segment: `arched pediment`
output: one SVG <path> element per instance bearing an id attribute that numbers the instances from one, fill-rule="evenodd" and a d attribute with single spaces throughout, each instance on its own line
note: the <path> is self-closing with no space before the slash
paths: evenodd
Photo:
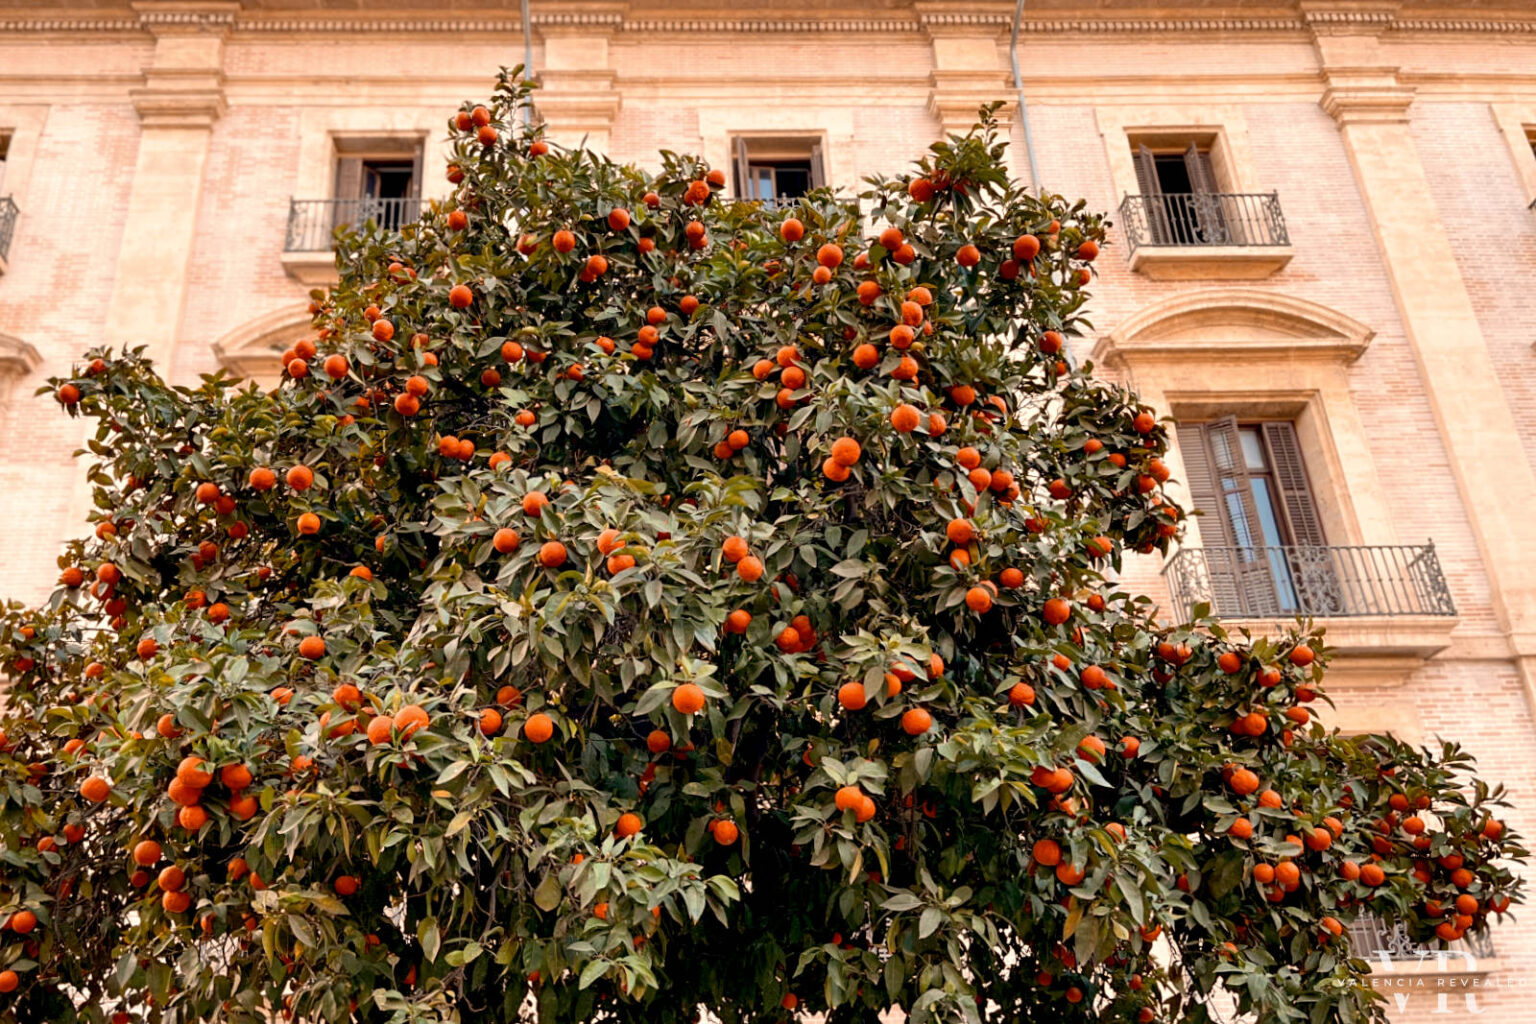
<path id="1" fill-rule="evenodd" d="M 299 340 L 314 333 L 308 308 L 290 306 L 271 312 L 246 323 L 213 342 L 212 349 L 221 366 L 242 378 L 262 381 L 275 380 L 280 374 L 279 355 Z"/>
<path id="2" fill-rule="evenodd" d="M 1092 357 L 1098 362 L 1129 363 L 1140 357 L 1164 360 L 1183 356 L 1197 359 L 1310 358 L 1353 362 L 1365 351 L 1375 332 L 1349 316 L 1312 301 L 1264 289 L 1218 288 L 1180 293 L 1142 309 L 1099 338 Z"/>
<path id="3" fill-rule="evenodd" d="M 0 374 L 24 377 L 42 365 L 42 357 L 35 347 L 19 338 L 0 332 Z"/>

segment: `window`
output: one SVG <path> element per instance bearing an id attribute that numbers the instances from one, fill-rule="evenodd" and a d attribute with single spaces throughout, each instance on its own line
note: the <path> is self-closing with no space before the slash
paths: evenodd
<path id="1" fill-rule="evenodd" d="M 420 139 L 349 138 L 338 139 L 333 210 L 335 224 L 350 224 L 372 219 L 386 227 L 397 228 L 419 216 L 423 147 Z"/>
<path id="2" fill-rule="evenodd" d="M 1318 588 L 1336 589 L 1334 569 L 1293 423 L 1286 421 L 1241 422 L 1232 416 L 1210 422 L 1179 424 L 1177 436 L 1194 505 L 1205 513 L 1200 521 L 1213 604 L 1226 615 L 1257 616 L 1293 613 L 1318 606 Z"/>
<path id="3" fill-rule="evenodd" d="M 812 137 L 791 137 L 751 138 L 738 136 L 734 141 L 734 157 L 736 194 L 742 199 L 774 204 L 795 199 L 826 183 L 820 140 Z"/>
<path id="4" fill-rule="evenodd" d="M 1155 244 L 1224 244 L 1231 239 L 1231 219 L 1218 184 L 1210 139 L 1190 140 L 1133 140 L 1138 185 L 1145 204 L 1152 239 Z"/>

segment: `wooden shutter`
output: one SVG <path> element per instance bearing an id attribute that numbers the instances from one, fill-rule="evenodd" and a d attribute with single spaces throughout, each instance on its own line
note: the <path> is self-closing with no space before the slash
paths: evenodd
<path id="1" fill-rule="evenodd" d="M 1234 545 L 1220 562 L 1209 561 L 1213 579 L 1219 569 L 1230 577 L 1238 598 L 1237 611 L 1224 614 L 1247 617 L 1272 615 L 1278 611 L 1279 603 L 1271 570 L 1271 556 L 1276 554 L 1264 548 L 1265 538 L 1243 452 L 1238 425 L 1235 417 L 1227 417 L 1205 424 L 1206 439 L 1224 516 Z"/>
<path id="2" fill-rule="evenodd" d="M 1179 423 L 1176 429 L 1177 438 L 1185 469 L 1186 481 L 1194 508 L 1203 513 L 1200 520 L 1201 534 L 1207 545 L 1230 546 L 1233 542 L 1220 499 L 1215 474 L 1207 448 L 1203 425 Z"/>
<path id="3" fill-rule="evenodd" d="M 1194 509 L 1202 513 L 1199 520 L 1201 535 L 1205 546 L 1199 557 L 1204 558 L 1206 594 L 1191 593 L 1192 600 L 1208 599 L 1219 614 L 1236 614 L 1243 604 L 1233 560 L 1234 544 L 1231 527 L 1221 498 L 1219 485 L 1204 425 L 1179 423 L 1176 428 L 1176 435 L 1185 470 L 1186 482 Z"/>
<path id="4" fill-rule="evenodd" d="M 1306 472 L 1299 443 L 1292 422 L 1264 422 L 1262 429 L 1270 462 L 1273 468 L 1291 543 L 1300 546 L 1325 546 L 1326 542 L 1315 500 Z"/>
<path id="5" fill-rule="evenodd" d="M 406 194 L 409 199 L 420 199 L 423 177 L 424 143 L 418 140 L 412 154 L 412 175 Z"/>
<path id="6" fill-rule="evenodd" d="M 1141 204 L 1147 222 L 1148 240 L 1155 244 L 1166 244 L 1171 236 L 1171 231 L 1168 201 L 1163 195 L 1157 172 L 1155 155 L 1143 144 L 1138 144 L 1135 160 L 1137 178 L 1142 197 Z"/>
<path id="7" fill-rule="evenodd" d="M 825 170 L 823 160 L 823 150 L 820 143 L 814 143 L 811 148 L 810 159 L 810 181 L 812 189 L 825 187 L 826 183 Z"/>
<path id="8" fill-rule="evenodd" d="M 1138 144 L 1135 159 L 1137 180 L 1142 196 L 1153 196 L 1162 193 L 1157 174 L 1154 154 L 1143 144 Z"/>
<path id="9" fill-rule="evenodd" d="M 363 195 L 364 168 L 362 158 L 340 157 L 337 161 L 337 167 L 334 196 L 338 200 L 360 199 Z"/>
<path id="10" fill-rule="evenodd" d="M 1216 184 L 1213 168 L 1209 153 L 1200 150 L 1194 143 L 1184 152 L 1184 162 L 1193 191 L 1200 193 L 1214 193 L 1219 191 Z"/>
<path id="11" fill-rule="evenodd" d="M 1273 470 L 1281 513 L 1292 547 L 1287 549 L 1285 568 L 1301 614 L 1327 616 L 1352 610 L 1357 613 L 1370 612 L 1374 588 L 1362 585 L 1361 575 L 1346 549 L 1328 548 L 1315 498 L 1308 479 L 1298 439 L 1292 423 L 1281 421 L 1261 424 L 1268 459 Z"/>
<path id="12" fill-rule="evenodd" d="M 734 140 L 733 155 L 737 198 L 746 199 L 752 198 L 748 152 L 746 140 L 740 136 Z"/>

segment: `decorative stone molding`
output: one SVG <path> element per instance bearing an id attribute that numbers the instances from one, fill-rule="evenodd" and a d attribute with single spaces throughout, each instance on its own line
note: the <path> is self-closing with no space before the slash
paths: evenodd
<path id="1" fill-rule="evenodd" d="M 43 361 L 41 355 L 30 343 L 11 335 L 0 333 L 0 378 L 19 378 L 27 376 L 41 366 Z"/>
<path id="2" fill-rule="evenodd" d="M 279 355 L 297 341 L 313 333 L 312 318 L 304 308 L 289 307 L 279 309 L 250 321 L 231 331 L 212 343 L 211 347 L 220 365 L 242 379 L 250 379 L 262 384 L 275 384 L 280 377 Z"/>
<path id="3" fill-rule="evenodd" d="M 151 64 L 144 70 L 145 85 L 128 90 L 143 127 L 209 128 L 225 111 L 222 41 L 233 26 L 241 4 L 214 0 L 193 7 L 164 0 L 142 0 L 132 5 L 140 28 L 155 36 L 156 48 Z"/>
<path id="4" fill-rule="evenodd" d="M 1370 25 L 1391 33 L 1536 35 L 1536 21 L 1511 12 L 1508 17 L 1450 18 L 1403 17 L 1377 8 L 1317 10 L 1297 16 L 1134 18 L 1091 17 L 1025 18 L 1021 23 L 1021 35 L 1139 35 L 1326 32 Z M 533 26 L 600 26 L 627 33 L 915 34 L 943 26 L 1006 32 L 1011 26 L 1011 16 L 999 12 L 951 11 L 919 14 L 916 18 L 875 17 L 850 19 L 766 18 L 630 18 L 622 14 L 571 12 L 535 13 Z M 473 33 L 520 34 L 520 19 L 465 15 L 446 17 L 414 17 L 331 14 L 315 17 L 274 16 L 258 11 L 242 11 L 230 16 L 226 26 L 241 33 L 335 33 L 376 32 L 454 34 Z M 0 33 L 31 33 L 134 34 L 151 30 L 154 25 L 171 23 L 172 11 L 152 17 L 0 18 Z M 224 21 L 224 15 L 180 15 L 211 27 Z"/>
<path id="5" fill-rule="evenodd" d="M 1346 364 L 1355 362 L 1366 350 L 1375 334 L 1370 328 L 1348 316 L 1314 302 L 1270 290 L 1237 287 L 1205 289 L 1177 294 L 1136 312 L 1112 330 L 1100 336 L 1093 350 L 1093 360 L 1114 367 L 1124 367 L 1140 358 L 1236 361 L 1293 357 Z"/>
<path id="6" fill-rule="evenodd" d="M 1415 93 L 1413 87 L 1398 83 L 1394 69 L 1330 69 L 1327 73 L 1328 83 L 1319 102 L 1326 113 L 1341 125 L 1360 123 L 1406 123 Z"/>
<path id="7" fill-rule="evenodd" d="M 1293 420 L 1317 491 L 1328 499 L 1320 503 L 1325 533 L 1336 544 L 1397 544 L 1390 499 L 1378 478 L 1368 434 L 1350 387 L 1349 365 L 1366 350 L 1374 334 L 1369 327 L 1329 307 L 1268 289 L 1231 285 L 1176 294 L 1137 311 L 1095 339 L 1092 360 L 1121 370 L 1149 404 L 1182 419 L 1205 420 L 1241 411 L 1248 416 Z M 1177 446 L 1167 456 L 1175 481 L 1173 497 L 1188 502 L 1179 482 L 1187 479 Z M 1200 546 L 1199 521 L 1193 522 L 1187 544 Z"/>

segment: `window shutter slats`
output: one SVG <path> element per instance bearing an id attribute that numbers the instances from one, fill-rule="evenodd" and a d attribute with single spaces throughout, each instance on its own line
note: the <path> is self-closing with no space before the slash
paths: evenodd
<path id="1" fill-rule="evenodd" d="M 737 197 L 743 199 L 754 198 L 751 191 L 750 172 L 746 139 L 738 136 L 734 141 L 734 150 L 733 155 Z"/>
<path id="2" fill-rule="evenodd" d="M 362 158 L 342 157 L 337 159 L 337 166 L 334 197 L 339 200 L 350 200 L 362 198 L 364 172 Z"/>
<path id="3" fill-rule="evenodd" d="M 1354 593 L 1359 588 L 1347 586 L 1345 582 L 1357 576 L 1347 561 L 1342 564 L 1335 561 L 1346 552 L 1327 547 L 1320 516 L 1307 474 L 1298 438 L 1291 422 L 1266 422 L 1261 426 L 1267 453 L 1279 493 L 1281 511 L 1292 544 L 1287 561 L 1288 570 L 1302 610 L 1311 614 L 1327 614 L 1341 610 L 1347 602 L 1363 608 L 1370 602 L 1368 593 Z"/>
<path id="4" fill-rule="evenodd" d="M 412 155 L 412 175 L 407 192 L 407 196 L 412 199 L 419 199 L 421 195 L 421 190 L 423 178 L 424 150 L 424 145 L 418 142 Z"/>
<path id="5" fill-rule="evenodd" d="M 1298 439 L 1292 424 L 1288 422 L 1266 422 L 1261 426 L 1282 500 L 1282 505 L 1292 543 L 1301 546 L 1324 546 L 1326 542 L 1314 498 L 1306 472 Z"/>
<path id="6" fill-rule="evenodd" d="M 1194 191 L 1200 193 L 1214 193 L 1218 191 L 1216 186 L 1212 163 L 1208 152 L 1201 152 L 1195 144 L 1191 144 L 1184 154 L 1185 167 Z"/>
<path id="7" fill-rule="evenodd" d="M 822 146 L 817 143 L 812 145 L 810 156 L 810 184 L 813 189 L 825 187 L 826 181 Z"/>
<path id="8" fill-rule="evenodd" d="M 1185 469 L 1186 482 L 1194 508 L 1203 513 L 1199 521 L 1201 534 L 1208 545 L 1225 546 L 1233 544 L 1218 494 L 1215 476 L 1208 453 L 1202 424 L 1177 424 L 1176 434 Z"/>
<path id="9" fill-rule="evenodd" d="M 1157 175 L 1154 155 L 1145 144 L 1138 144 L 1135 159 L 1136 174 L 1141 194 L 1149 197 L 1159 194 L 1161 190 Z"/>
<path id="10" fill-rule="evenodd" d="M 1238 601 L 1236 616 L 1255 617 L 1275 614 L 1280 606 L 1271 570 L 1271 556 L 1278 554 L 1264 548 L 1264 535 L 1242 447 L 1238 425 L 1235 417 L 1227 417 L 1206 424 L 1205 431 L 1224 514 L 1236 544 L 1226 555 L 1220 568 L 1230 579 Z M 1212 561 L 1210 568 L 1213 578 L 1217 575 L 1218 565 Z"/>
<path id="11" fill-rule="evenodd" d="M 1194 508 L 1201 513 L 1199 524 L 1205 547 L 1203 551 L 1210 598 L 1214 610 L 1221 614 L 1233 614 L 1241 605 L 1241 595 L 1238 589 L 1238 577 L 1233 568 L 1232 555 L 1234 543 L 1203 424 L 1180 424 L 1176 428 L 1177 441 L 1184 464 L 1186 481 Z"/>

